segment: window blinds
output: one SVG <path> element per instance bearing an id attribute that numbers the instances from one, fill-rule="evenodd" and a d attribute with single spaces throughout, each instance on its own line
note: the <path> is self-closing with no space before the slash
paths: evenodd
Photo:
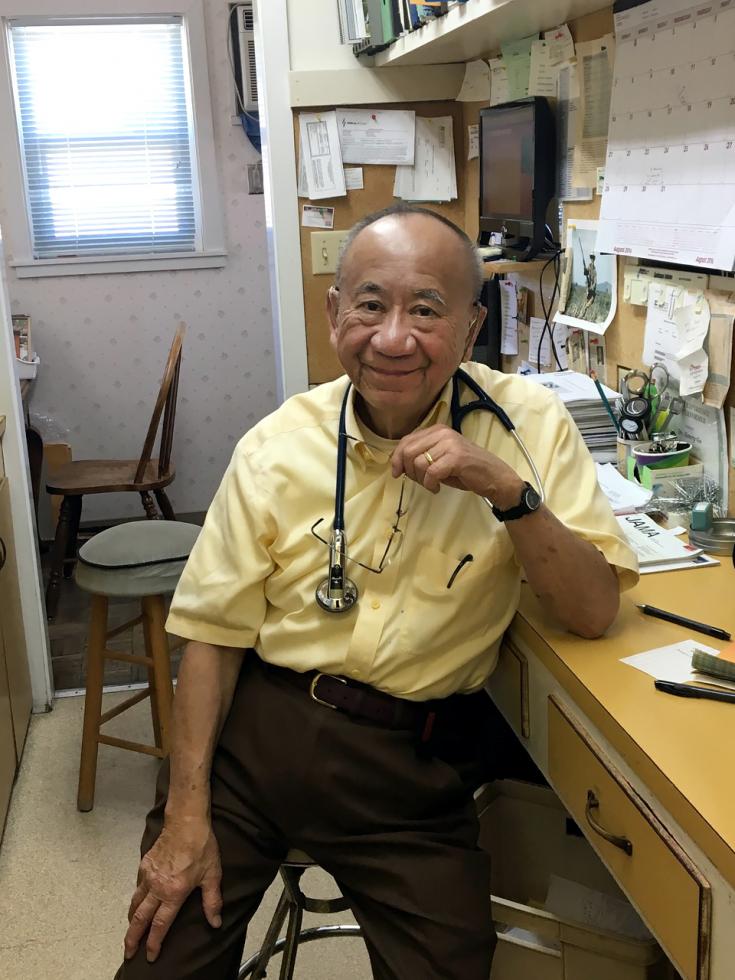
<path id="1" fill-rule="evenodd" d="M 16 106 L 35 258 L 196 251 L 198 238 L 197 198 L 193 178 L 194 141 L 185 36 L 181 17 L 133 22 L 39 23 L 10 22 Z"/>

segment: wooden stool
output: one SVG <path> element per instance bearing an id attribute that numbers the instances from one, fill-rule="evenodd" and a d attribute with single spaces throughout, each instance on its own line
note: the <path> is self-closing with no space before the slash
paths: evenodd
<path id="1" fill-rule="evenodd" d="M 74 577 L 78 586 L 92 595 L 87 665 L 86 693 L 77 804 L 79 811 L 89 811 L 93 808 L 99 743 L 111 745 L 164 758 L 168 754 L 173 690 L 170 665 L 170 652 L 182 644 L 169 648 L 165 630 L 165 597 L 173 593 L 190 551 L 200 530 L 199 526 L 173 521 L 137 521 L 110 528 L 93 537 L 80 550 Z M 147 667 L 148 686 L 108 711 L 101 712 L 105 660 L 118 660 Z M 150 698 L 154 746 L 102 734 L 100 726 L 146 698 Z M 140 623 L 144 626 L 145 657 L 108 649 L 107 640 Z M 138 598 L 141 604 L 141 615 L 108 631 L 108 604 L 110 598 Z"/>

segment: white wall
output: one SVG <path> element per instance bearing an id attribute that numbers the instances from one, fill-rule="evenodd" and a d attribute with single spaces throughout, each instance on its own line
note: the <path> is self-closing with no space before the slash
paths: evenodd
<path id="1" fill-rule="evenodd" d="M 247 165 L 259 159 L 240 127 L 232 126 L 232 82 L 225 44 L 228 7 L 224 0 L 205 0 L 208 56 L 218 170 L 223 193 L 228 259 L 223 269 L 19 280 L 8 267 L 8 284 L 13 312 L 29 313 L 33 319 L 33 340 L 42 362 L 31 400 L 31 413 L 51 437 L 59 434 L 71 443 L 74 458 L 133 458 L 140 452 L 169 345 L 177 322 L 183 319 L 189 327 L 185 340 L 173 456 L 178 474 L 168 493 L 176 510 L 184 512 L 206 509 L 239 436 L 277 405 L 263 197 L 247 194 Z M 130 495 L 103 495 L 85 498 L 83 519 L 143 515 L 139 499 Z M 14 230 L 8 226 L 0 170 L 0 219 L 11 259 Z"/>
<path id="2" fill-rule="evenodd" d="M 352 51 L 352 45 L 340 45 L 339 22 L 337 0 L 287 0 L 290 65 L 292 71 L 343 69 L 353 69 L 364 66 L 365 58 L 356 59 Z"/>

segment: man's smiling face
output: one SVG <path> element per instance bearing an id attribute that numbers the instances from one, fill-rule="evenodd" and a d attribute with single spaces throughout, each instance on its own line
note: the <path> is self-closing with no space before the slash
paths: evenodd
<path id="1" fill-rule="evenodd" d="M 358 393 L 364 420 L 378 433 L 395 439 L 411 431 L 430 408 L 437 396 L 468 352 L 485 315 L 474 302 L 472 273 L 464 244 L 457 234 L 441 222 L 422 214 L 389 215 L 364 228 L 356 237 L 342 263 L 339 290 L 331 290 L 328 303 L 332 345 Z"/>

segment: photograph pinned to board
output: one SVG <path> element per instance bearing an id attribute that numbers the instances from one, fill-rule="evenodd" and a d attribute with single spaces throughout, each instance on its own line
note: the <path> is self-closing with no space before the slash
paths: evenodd
<path id="1" fill-rule="evenodd" d="M 566 242 L 558 308 L 554 318 L 556 322 L 583 329 L 602 335 L 613 320 L 616 311 L 617 291 L 617 278 L 616 255 L 600 253 L 596 250 L 597 222 L 589 220 L 570 220 L 566 228 Z"/>
<path id="2" fill-rule="evenodd" d="M 333 229 L 334 225 L 334 207 L 319 206 L 311 205 L 302 205 L 302 226 L 307 227 L 329 229 Z"/>

